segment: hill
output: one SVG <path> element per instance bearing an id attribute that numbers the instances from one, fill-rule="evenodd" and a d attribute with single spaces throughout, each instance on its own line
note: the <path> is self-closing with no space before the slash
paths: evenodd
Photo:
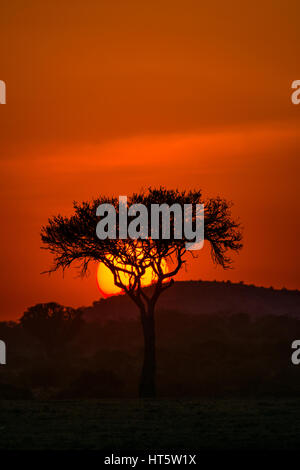
<path id="1" fill-rule="evenodd" d="M 239 284 L 212 282 L 179 282 L 163 294 L 159 302 L 156 318 L 157 381 L 159 397 L 185 398 L 190 397 L 260 397 L 264 396 L 289 397 L 300 396 L 300 369 L 291 363 L 292 342 L 300 337 L 299 292 L 261 288 Z M 20 324 L 0 324 L 0 336 L 9 347 L 9 362 L 1 371 L 0 398 L 27 399 L 31 397 L 61 399 L 136 398 L 143 355 L 143 337 L 137 310 L 131 300 L 124 295 L 96 302 L 85 310 L 86 322 L 81 323 L 70 341 L 65 341 L 60 333 L 61 324 L 54 328 L 42 323 L 34 336 Z M 44 346 L 46 337 L 48 347 Z"/>
<path id="2" fill-rule="evenodd" d="M 190 314 L 247 314 L 251 317 L 266 315 L 279 315 L 300 317 L 300 290 L 293 291 L 285 289 L 278 290 L 271 288 L 258 287 L 241 283 L 206 281 L 188 281 L 184 282 L 177 282 L 170 289 L 163 293 L 158 302 L 157 311 L 175 311 Z M 138 311 L 132 301 L 126 296 L 121 295 L 94 302 L 92 306 L 85 308 L 85 320 L 98 322 L 135 320 L 138 316 Z"/>

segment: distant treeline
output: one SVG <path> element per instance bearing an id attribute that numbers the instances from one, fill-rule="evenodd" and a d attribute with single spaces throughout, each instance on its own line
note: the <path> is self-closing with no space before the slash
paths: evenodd
<path id="1" fill-rule="evenodd" d="M 81 309 L 76 310 L 52 303 L 39 305 L 27 310 L 19 322 L 0 322 L 0 337 L 7 344 L 7 364 L 0 367 L 0 398 L 14 399 L 51 398 L 56 399 L 136 397 L 143 350 L 142 331 L 138 321 L 131 319 L 122 322 L 111 320 L 104 324 L 85 321 Z M 247 314 L 208 314 L 196 315 L 165 310 L 158 312 L 156 324 L 157 340 L 158 396 L 163 397 L 210 397 L 243 396 L 291 396 L 300 394 L 300 368 L 291 364 L 291 344 L 296 339 L 300 339 L 300 320 L 292 317 L 268 315 L 252 318 Z"/>

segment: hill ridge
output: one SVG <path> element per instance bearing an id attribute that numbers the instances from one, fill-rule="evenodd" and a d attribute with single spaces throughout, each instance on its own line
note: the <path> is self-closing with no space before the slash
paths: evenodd
<path id="1" fill-rule="evenodd" d="M 300 316 L 300 290 L 277 289 L 246 284 L 242 282 L 238 283 L 233 283 L 229 281 L 199 281 L 178 281 L 168 290 L 162 294 L 157 304 L 157 313 L 161 310 L 168 310 L 181 312 L 189 314 L 206 314 L 221 313 L 228 314 L 245 313 L 251 316 L 266 315 L 275 315 Z M 100 322 L 137 320 L 139 312 L 130 298 L 124 294 L 96 301 L 91 306 L 84 308 L 84 315 L 86 320 Z M 153 287 L 148 287 L 149 292 Z"/>

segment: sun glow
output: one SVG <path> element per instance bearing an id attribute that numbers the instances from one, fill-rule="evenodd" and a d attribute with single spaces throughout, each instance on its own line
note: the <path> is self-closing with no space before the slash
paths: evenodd
<path id="1" fill-rule="evenodd" d="M 115 285 L 114 281 L 114 277 L 111 271 L 105 264 L 101 262 L 98 266 L 97 273 L 97 284 L 100 291 L 102 295 L 106 298 L 115 295 L 119 295 L 125 292 L 119 287 Z M 157 276 L 152 268 L 153 267 L 147 267 L 145 273 L 141 279 L 141 286 L 144 287 L 149 286 L 157 281 Z M 129 285 L 129 274 L 120 271 L 120 279 L 123 284 L 127 286 Z M 114 259 L 114 265 L 118 267 L 118 266 L 129 271 L 130 270 L 130 266 L 121 263 Z M 162 262 L 162 269 L 165 275 L 168 271 L 167 263 L 164 259 Z"/>

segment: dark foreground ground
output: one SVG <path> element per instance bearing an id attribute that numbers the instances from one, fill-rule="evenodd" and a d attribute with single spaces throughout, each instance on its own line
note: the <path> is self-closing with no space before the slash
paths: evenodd
<path id="1" fill-rule="evenodd" d="M 0 449 L 72 449 L 124 451 L 134 450 L 140 451 L 176 450 L 245 449 L 249 450 L 272 449 L 300 449 L 300 399 L 264 399 L 258 400 L 218 399 L 216 400 L 165 400 L 144 402 L 139 400 L 121 401 L 116 400 L 74 401 L 0 401 Z"/>

